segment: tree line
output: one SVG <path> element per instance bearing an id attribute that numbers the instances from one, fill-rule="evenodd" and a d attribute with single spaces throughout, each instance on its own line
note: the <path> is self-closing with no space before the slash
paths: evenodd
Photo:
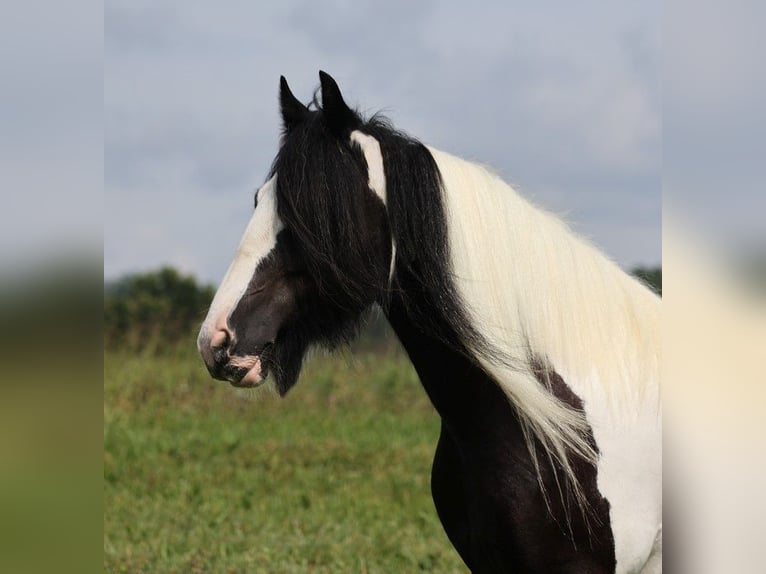
<path id="1" fill-rule="evenodd" d="M 199 283 L 194 276 L 184 274 L 171 267 L 164 267 L 159 270 L 126 276 L 116 281 L 104 283 L 104 343 L 106 348 L 136 350 L 149 348 L 164 349 L 169 344 L 193 344 L 197 332 L 215 293 L 214 286 Z M 660 267 L 641 267 L 633 270 L 633 274 L 661 295 L 662 272 Z M 363 335 L 370 342 L 381 341 L 391 336 L 383 318 L 378 315 L 374 315 Z"/>
<path id="2" fill-rule="evenodd" d="M 214 286 L 200 284 L 193 276 L 183 274 L 172 267 L 164 267 L 156 271 L 131 275 L 104 285 L 104 340 L 106 348 L 120 348 L 137 349 L 180 342 L 184 340 L 193 340 L 215 292 Z"/>

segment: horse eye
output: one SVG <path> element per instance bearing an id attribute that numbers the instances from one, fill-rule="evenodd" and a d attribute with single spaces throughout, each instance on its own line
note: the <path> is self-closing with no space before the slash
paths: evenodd
<path id="1" fill-rule="evenodd" d="M 258 192 L 256 191 L 254 195 L 254 209 L 258 208 L 257 207 L 258 201 Z"/>
<path id="2" fill-rule="evenodd" d="M 253 296 L 264 291 L 267 285 L 265 283 L 261 283 L 263 284 L 254 285 L 247 289 L 244 296 L 246 297 L 251 296 Z"/>

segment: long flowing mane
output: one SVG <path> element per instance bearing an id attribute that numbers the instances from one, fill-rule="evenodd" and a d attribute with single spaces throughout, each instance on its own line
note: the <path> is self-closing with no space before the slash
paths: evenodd
<path id="1" fill-rule="evenodd" d="M 505 391 L 533 434 L 553 453 L 569 475 L 571 471 L 566 448 L 593 460 L 595 454 L 583 440 L 581 415 L 556 401 L 540 381 L 539 361 L 560 375 L 579 396 L 603 396 L 610 406 L 615 420 L 633 416 L 637 402 L 647 401 L 659 405 L 659 298 L 645 286 L 622 270 L 588 242 L 571 231 L 563 221 L 526 200 L 488 169 L 431 148 L 442 176 L 449 231 L 451 264 L 454 280 L 471 320 L 493 348 L 503 349 L 512 360 L 496 360 L 478 350 L 477 359 Z"/>
<path id="2" fill-rule="evenodd" d="M 443 339 L 452 349 L 473 357 L 502 389 L 518 414 L 534 461 L 538 444 L 559 464 L 581 502 L 571 456 L 595 463 L 597 459 L 583 411 L 557 399 L 546 374 L 556 372 L 580 397 L 583 387 L 609 398 L 616 415 L 638 400 L 658 400 L 658 298 L 555 217 L 531 204 L 489 170 L 426 146 L 391 127 L 386 120 L 378 116 L 366 121 L 357 113 L 349 120 L 354 130 L 373 137 L 380 146 L 380 167 L 385 175 L 385 202 L 395 267 L 384 301 L 396 292 L 423 329 Z M 374 285 L 379 270 L 357 273 L 353 269 L 372 269 L 364 264 L 370 249 L 351 230 L 360 216 L 354 194 L 355 184 L 374 167 L 358 145 L 336 146 L 322 119 L 323 109 L 315 102 L 316 109 L 296 133 L 286 135 L 271 172 L 277 175 L 277 193 L 280 216 L 292 230 L 301 230 L 296 238 L 306 253 L 316 254 L 316 274 L 351 305 Z M 329 222 L 348 221 L 349 228 L 331 228 Z"/>
<path id="3" fill-rule="evenodd" d="M 600 388 L 618 406 L 634 404 L 648 393 L 656 399 L 659 344 L 659 298 L 644 285 L 622 270 L 588 242 L 571 231 L 563 221 L 531 203 L 487 169 L 431 148 L 442 175 L 449 223 L 452 269 L 457 286 L 474 322 L 491 342 L 520 359 L 529 354 L 543 359 L 573 385 Z"/>

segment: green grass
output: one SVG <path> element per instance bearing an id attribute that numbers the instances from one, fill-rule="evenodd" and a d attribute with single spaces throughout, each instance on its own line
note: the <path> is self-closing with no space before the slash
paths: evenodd
<path id="1" fill-rule="evenodd" d="M 439 523 L 430 494 L 430 468 L 440 423 L 408 362 L 399 353 L 347 355 L 343 360 L 319 356 L 309 362 L 297 386 L 283 400 L 267 392 L 240 391 L 209 378 L 195 352 L 178 351 L 171 356 L 140 356 L 110 352 L 105 355 L 104 404 L 104 568 L 110 572 L 211 572 L 318 573 L 467 572 Z"/>

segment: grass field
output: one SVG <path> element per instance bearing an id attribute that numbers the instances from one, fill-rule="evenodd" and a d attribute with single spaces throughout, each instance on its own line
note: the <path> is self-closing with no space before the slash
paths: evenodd
<path id="1" fill-rule="evenodd" d="M 438 435 L 439 421 L 406 359 L 396 352 L 347 354 L 343 359 L 316 356 L 307 366 L 297 386 L 283 400 L 268 392 L 242 391 L 210 379 L 193 349 L 160 356 L 105 353 L 104 397 L 104 569 L 109 572 L 200 572 L 331 573 L 467 572 L 439 523 L 430 494 L 430 466 Z"/>

